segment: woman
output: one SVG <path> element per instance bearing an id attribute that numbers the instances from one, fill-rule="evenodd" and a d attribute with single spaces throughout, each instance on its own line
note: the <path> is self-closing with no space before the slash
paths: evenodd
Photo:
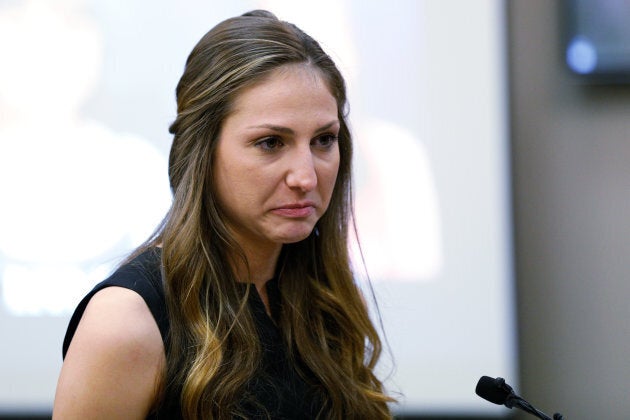
<path id="1" fill-rule="evenodd" d="M 351 272 L 347 246 L 348 226 L 351 214 L 351 138 L 345 118 L 346 97 L 344 82 L 335 65 L 315 41 L 293 25 L 280 21 L 267 11 L 256 11 L 222 22 L 204 36 L 190 54 L 177 89 L 178 116 L 169 130 L 175 135 L 169 158 L 169 177 L 174 198 L 172 208 L 155 235 L 81 302 L 71 321 L 64 343 L 64 361 L 55 398 L 54 418 L 70 418 L 297 418 L 390 419 L 384 388 L 373 372 L 382 346 Z"/>

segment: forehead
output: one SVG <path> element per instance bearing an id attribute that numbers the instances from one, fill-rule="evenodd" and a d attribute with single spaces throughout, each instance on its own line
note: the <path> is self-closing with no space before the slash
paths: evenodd
<path id="1" fill-rule="evenodd" d="M 333 101 L 336 109 L 337 104 L 327 79 L 320 69 L 308 64 L 301 63 L 281 66 L 271 71 L 268 75 L 239 91 L 233 99 L 231 109 L 232 113 L 241 112 L 248 108 L 257 107 L 264 111 L 268 106 L 279 105 L 281 101 L 287 102 L 288 98 L 293 100 L 295 106 L 307 106 L 310 100 L 314 101 L 323 99 L 329 102 Z M 291 104 L 290 100 L 287 105 Z M 295 99 L 303 99 L 298 101 Z"/>
<path id="2" fill-rule="evenodd" d="M 237 94 L 232 103 L 231 110 L 223 122 L 222 131 L 267 124 L 294 128 L 299 127 L 307 130 L 313 126 L 320 126 L 338 120 L 337 101 L 330 91 L 328 84 L 318 69 L 308 65 L 301 64 L 284 66 L 276 69 L 263 79 L 245 88 Z"/>

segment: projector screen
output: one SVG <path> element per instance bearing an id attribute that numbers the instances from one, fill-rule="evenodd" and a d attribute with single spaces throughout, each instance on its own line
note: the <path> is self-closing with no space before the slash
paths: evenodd
<path id="1" fill-rule="evenodd" d="M 0 4 L 0 247 L 0 414 L 50 412 L 61 361 L 61 343 L 71 313 L 81 297 L 154 229 L 170 205 L 166 161 L 171 139 L 167 129 L 175 116 L 174 90 L 189 51 L 203 34 L 219 21 L 255 8 L 268 8 L 281 19 L 291 21 L 319 40 L 345 74 L 349 90 L 351 127 L 355 141 L 355 185 L 357 224 L 367 270 L 377 298 L 388 349 L 379 368 L 389 390 L 400 400 L 393 408 L 396 414 L 502 416 L 506 410 L 477 398 L 473 390 L 481 375 L 502 376 L 512 383 L 518 383 L 513 293 L 503 1 L 495 0 L 468 2 L 452 0 L 343 1 L 321 0 L 316 2 L 274 1 L 58 0 L 54 2 L 16 0 Z M 360 278 L 366 272 L 357 264 Z"/>

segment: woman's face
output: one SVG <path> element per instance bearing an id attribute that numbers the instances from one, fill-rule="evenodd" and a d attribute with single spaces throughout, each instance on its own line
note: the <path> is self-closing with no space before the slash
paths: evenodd
<path id="1" fill-rule="evenodd" d="M 227 217 L 227 224 L 241 246 L 253 250 L 277 250 L 282 244 L 300 241 L 309 235 L 329 204 L 337 176 L 340 158 L 337 137 L 340 126 L 337 114 L 337 104 L 318 71 L 305 65 L 292 65 L 279 68 L 261 82 L 243 90 L 235 99 L 232 112 L 223 123 L 214 157 L 215 190 L 219 204 Z"/>

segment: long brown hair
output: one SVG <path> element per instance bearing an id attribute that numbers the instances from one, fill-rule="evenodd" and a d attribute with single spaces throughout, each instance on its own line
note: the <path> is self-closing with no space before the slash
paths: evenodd
<path id="1" fill-rule="evenodd" d="M 382 385 L 373 372 L 381 352 L 381 342 L 354 279 L 349 260 L 347 241 L 352 212 L 351 174 L 352 142 L 346 119 L 347 109 L 345 83 L 334 63 L 317 42 L 294 25 L 281 21 L 267 11 L 255 11 L 221 22 L 202 38 L 188 57 L 184 73 L 177 86 L 178 116 L 169 129 L 174 136 L 169 158 L 169 179 L 174 198 L 172 207 L 157 233 L 143 248 L 161 244 L 170 331 L 166 347 L 167 364 L 162 385 L 165 393 L 178 393 L 184 418 L 231 418 L 238 413 L 238 404 L 246 385 L 256 372 L 262 354 L 253 320 L 234 271 L 234 259 L 239 258 L 246 263 L 244 254 L 225 226 L 222 212 L 214 194 L 212 172 L 213 156 L 222 123 L 231 111 L 232 102 L 243 88 L 259 82 L 280 66 L 302 63 L 317 69 L 335 98 L 338 105 L 340 165 L 329 208 L 318 222 L 317 233 L 298 243 L 284 245 L 278 264 L 278 282 L 281 304 L 280 324 L 291 360 L 302 375 L 306 371 L 320 393 L 326 418 L 378 419 L 391 417 Z"/>

